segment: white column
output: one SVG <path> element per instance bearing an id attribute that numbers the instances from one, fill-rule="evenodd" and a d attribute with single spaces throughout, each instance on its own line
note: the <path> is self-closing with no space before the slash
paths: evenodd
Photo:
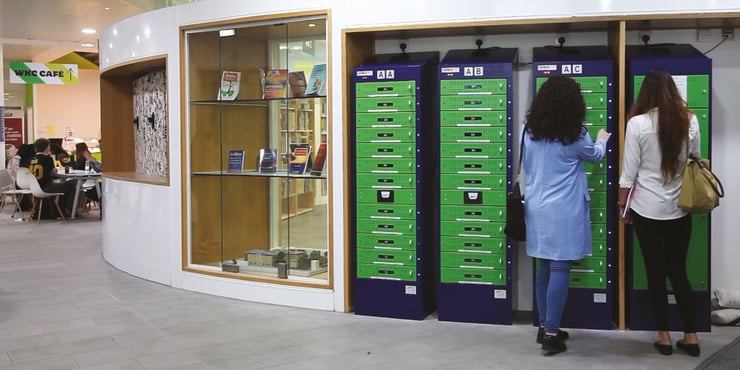
<path id="1" fill-rule="evenodd" d="M 5 67 L 3 61 L 3 43 L 1 38 L 0 41 L 0 81 L 2 81 L 0 84 L 0 96 L 3 100 L 0 100 L 0 106 L 5 106 L 4 83 L 4 79 Z M 3 148 L 0 151 L 0 168 L 5 168 L 5 164 L 4 133 L 0 139 L 0 148 Z M 4 130 L 4 117 L 0 115 L 0 129 Z"/>

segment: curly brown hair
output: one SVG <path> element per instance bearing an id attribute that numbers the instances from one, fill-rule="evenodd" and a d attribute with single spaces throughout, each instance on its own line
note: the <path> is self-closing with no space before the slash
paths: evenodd
<path id="1" fill-rule="evenodd" d="M 561 75 L 556 75 L 549 78 L 541 87 L 536 95 L 526 116 L 526 129 L 532 136 L 534 140 L 558 141 L 565 145 L 573 144 L 585 133 L 583 122 L 585 118 L 585 104 L 579 84 L 569 77 Z"/>
<path id="2" fill-rule="evenodd" d="M 629 113 L 629 118 L 646 113 L 655 108 L 658 108 L 658 138 L 661 154 L 661 172 L 665 182 L 672 180 L 678 175 L 680 156 L 686 149 L 685 143 L 688 137 L 691 110 L 689 110 L 680 94 L 670 73 L 660 68 L 656 68 L 650 71 L 645 77 L 638 95 Z"/>

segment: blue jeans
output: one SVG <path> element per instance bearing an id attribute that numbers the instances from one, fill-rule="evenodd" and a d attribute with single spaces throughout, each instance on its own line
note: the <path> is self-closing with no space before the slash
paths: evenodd
<path id="1" fill-rule="evenodd" d="M 560 328 L 560 322 L 564 309 L 568 293 L 569 275 L 571 267 L 571 261 L 560 261 L 540 259 L 540 268 L 537 274 L 535 284 L 535 292 L 539 318 L 540 326 L 544 327 L 546 333 L 556 333 Z"/>

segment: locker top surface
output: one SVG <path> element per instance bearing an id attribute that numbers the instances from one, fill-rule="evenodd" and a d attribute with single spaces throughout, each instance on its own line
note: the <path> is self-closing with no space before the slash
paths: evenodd
<path id="1" fill-rule="evenodd" d="M 370 67 L 378 65 L 406 65 L 410 66 L 414 65 L 435 64 L 439 63 L 439 52 L 435 51 L 433 52 L 424 52 L 404 53 L 382 54 L 375 55 L 369 58 L 361 65 L 356 68 Z"/>
<path id="2" fill-rule="evenodd" d="M 654 45 L 631 45 L 627 46 L 626 51 L 627 71 L 629 75 L 636 75 L 645 74 L 655 68 L 661 68 L 674 75 L 712 74 L 712 59 L 702 53 L 691 45 L 687 44 L 656 44 Z"/>
<path id="3" fill-rule="evenodd" d="M 575 61 L 606 60 L 610 60 L 612 59 L 608 49 L 606 46 L 576 46 L 572 47 L 566 46 L 546 46 L 533 48 L 533 63 L 542 62 Z"/>
<path id="4" fill-rule="evenodd" d="M 518 52 L 518 48 L 486 48 L 482 49 L 463 49 L 449 50 L 440 64 L 453 64 L 476 63 L 509 63 L 513 64 L 516 60 Z"/>
<path id="5" fill-rule="evenodd" d="M 637 59 L 648 58 L 652 59 L 675 58 L 693 58 L 710 59 L 690 44 L 657 44 L 653 45 L 626 45 L 626 59 Z"/>

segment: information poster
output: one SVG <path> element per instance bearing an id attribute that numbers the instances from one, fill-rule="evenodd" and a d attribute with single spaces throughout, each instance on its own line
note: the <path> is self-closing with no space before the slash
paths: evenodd
<path id="1" fill-rule="evenodd" d="M 4 118 L 4 132 L 5 140 L 4 140 L 6 144 L 13 144 L 18 149 L 23 143 L 22 118 Z"/>

